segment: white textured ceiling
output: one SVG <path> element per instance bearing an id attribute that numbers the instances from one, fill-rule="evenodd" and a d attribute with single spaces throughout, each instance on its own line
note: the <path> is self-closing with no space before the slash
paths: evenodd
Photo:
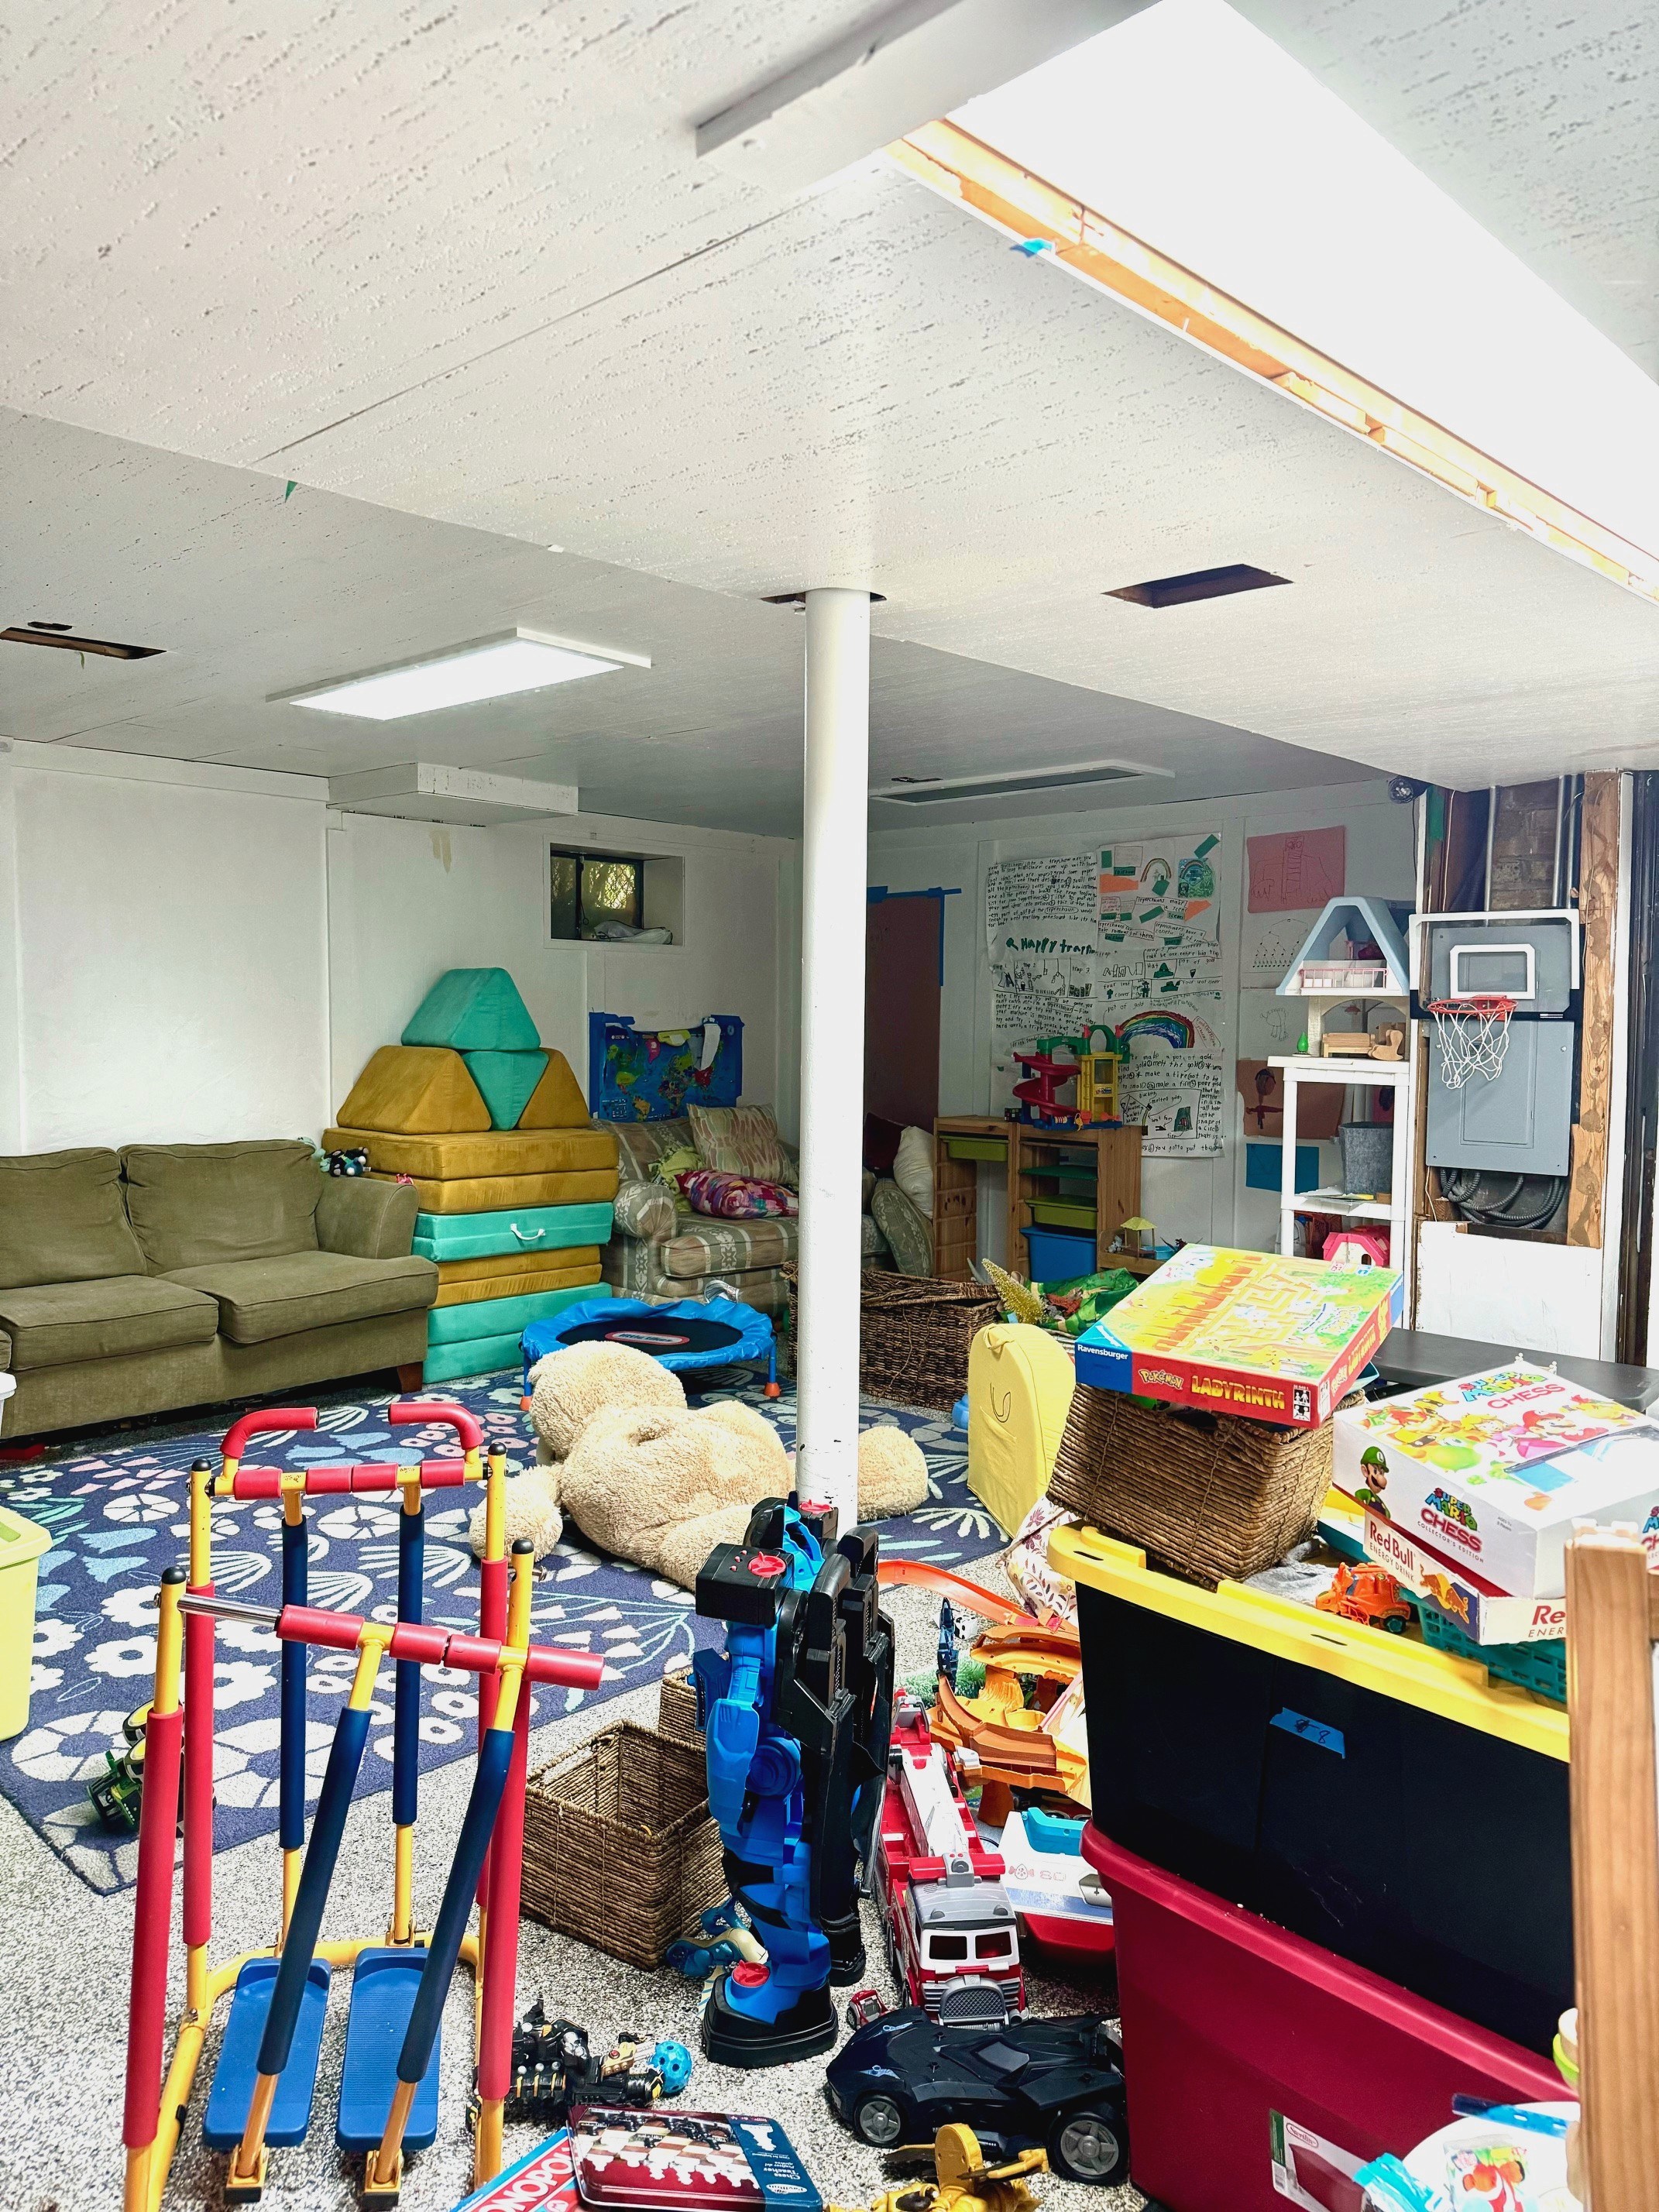
<path id="1" fill-rule="evenodd" d="M 301 487 L 285 501 L 281 481 L 0 410 L 0 475 L 8 487 L 8 526 L 0 542 L 0 608 L 10 623 L 71 621 L 86 635 L 165 648 L 159 657 L 131 663 L 0 641 L 0 732 L 17 738 L 337 777 L 423 759 L 578 787 L 587 811 L 793 836 L 799 828 L 803 626 L 799 614 Z M 872 781 L 1125 757 L 1162 774 L 1120 788 L 1139 804 L 1344 781 L 1363 772 L 1351 765 L 1164 709 L 918 646 L 877 639 L 872 668 Z M 302 710 L 274 695 L 520 623 L 651 657 L 653 665 L 384 725 Z M 927 811 L 923 819 L 971 818 L 987 808 L 958 802 Z M 873 827 L 915 820 L 912 810 L 874 805 Z M 1052 797 L 996 806 L 997 813 L 1050 811 Z"/>
<path id="2" fill-rule="evenodd" d="M 1508 531 L 1367 447 L 1039 262 L 903 178 L 878 167 L 787 204 L 696 163 L 691 126 L 868 11 L 858 5 L 707 0 L 659 11 L 580 0 L 537 11 L 501 0 L 445 15 L 296 4 L 272 27 L 206 0 L 179 0 L 165 13 L 28 0 L 10 15 L 12 308 L 0 344 L 0 396 L 28 412 L 251 469 L 313 487 L 699 587 L 695 637 L 730 641 L 673 738 L 711 755 L 744 722 L 745 657 L 795 653 L 756 595 L 818 581 L 872 584 L 879 635 L 1371 763 L 1469 783 L 1654 757 L 1659 740 L 1659 612 Z M 328 611 L 292 644 L 319 676 L 432 644 L 554 611 L 498 545 L 482 563 L 474 615 L 396 553 L 333 566 Z M 1158 614 L 1101 597 L 1111 586 L 1234 560 L 1275 569 L 1294 586 Z M 986 716 L 996 677 L 981 668 L 957 685 L 980 715 L 975 753 L 951 715 L 933 714 L 928 769 L 971 769 L 1030 742 L 1009 694 Z M 797 786 L 793 695 L 780 720 L 761 708 L 742 772 L 757 807 L 786 811 Z M 171 553 L 160 515 L 140 516 L 120 547 L 94 522 L 81 571 L 118 586 L 124 559 L 166 571 Z M 1550 30 L 1533 0 L 1454 10 L 1506 25 L 1517 58 Z M 575 687 L 556 710 L 561 744 L 596 714 Z M 582 606 L 629 612 L 613 572 Z M 1069 746 L 1072 758 L 1133 748 L 1127 736 Z M 710 817 L 622 795 L 615 811 Z M 653 788 L 711 787 L 683 763 Z M 260 621 L 249 593 L 232 624 Z"/>
<path id="3" fill-rule="evenodd" d="M 1652 375 L 1659 377 L 1659 8 L 1640 0 L 1235 0 L 1235 3 Z"/>

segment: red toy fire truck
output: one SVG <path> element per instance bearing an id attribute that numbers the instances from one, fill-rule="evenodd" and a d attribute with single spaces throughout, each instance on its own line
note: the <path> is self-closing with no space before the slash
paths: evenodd
<path id="1" fill-rule="evenodd" d="M 931 1737 L 925 1710 L 918 1700 L 902 1691 L 894 1704 L 889 1765 L 872 1888 L 883 1919 L 890 1967 L 906 2000 L 942 2022 L 991 2021 L 1022 2013 L 1025 1999 L 1015 1915 L 1002 1886 L 1003 1860 L 981 1840 L 948 1755 Z"/>

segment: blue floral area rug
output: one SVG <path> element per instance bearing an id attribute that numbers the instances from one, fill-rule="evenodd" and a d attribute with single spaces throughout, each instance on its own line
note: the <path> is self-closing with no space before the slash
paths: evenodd
<path id="1" fill-rule="evenodd" d="M 106 1832 L 86 1794 L 125 1747 L 122 1722 L 153 1694 L 156 1584 L 164 1568 L 186 1559 L 188 1468 L 201 1456 L 217 1463 L 222 1431 L 180 1434 L 159 1422 L 141 1439 L 80 1447 L 0 1478 L 3 1502 L 51 1532 L 52 1547 L 40 1560 L 29 1726 L 0 1749 L 0 1790 L 90 1887 L 103 1892 L 126 1887 L 136 1877 L 137 1838 Z M 590 1551 L 569 1526 L 563 1543 L 539 1567 L 532 1611 L 535 1641 L 605 1655 L 605 1679 L 595 1692 L 538 1687 L 532 1711 L 543 1722 L 641 1686 L 720 1634 L 718 1624 L 696 1620 L 690 1594 L 633 1565 Z M 216 1844 L 222 1849 L 276 1828 L 279 1646 L 263 1627 L 221 1622 L 216 1679 Z M 1000 1547 L 1006 1536 L 967 1489 L 965 1439 L 937 1414 L 866 1404 L 864 1425 L 893 1421 L 914 1436 L 929 1463 L 930 1499 L 916 1514 L 882 1524 L 883 1550 L 955 1568 Z M 393 1498 L 325 1496 L 310 1502 L 309 1580 L 312 1603 L 386 1620 L 395 1619 L 398 1508 Z M 318 1429 L 257 1437 L 249 1458 L 288 1468 L 454 1455 L 453 1430 L 389 1427 L 386 1397 L 345 1399 L 320 1391 Z M 479 1576 L 467 1545 L 467 1524 L 480 1492 L 428 1492 L 423 1578 L 426 1620 L 459 1630 L 477 1629 Z M 274 1502 L 217 1510 L 213 1534 L 215 1585 L 221 1594 L 272 1607 L 280 1602 L 280 1508 Z M 477 1679 L 460 1671 L 426 1666 L 420 1727 L 422 1771 L 471 1754 L 476 1743 Z M 514 1373 L 444 1386 L 441 1395 L 466 1407 L 506 1448 L 511 1473 L 534 1461 L 534 1444 Z M 310 1790 L 317 1790 L 354 1668 L 353 1654 L 312 1651 L 307 1759 Z M 385 1668 L 357 1794 L 391 1789 L 391 1668 Z M 742 1395 L 774 1420 L 789 1448 L 796 1438 L 793 1393 L 765 1402 L 757 1384 L 708 1396 Z"/>

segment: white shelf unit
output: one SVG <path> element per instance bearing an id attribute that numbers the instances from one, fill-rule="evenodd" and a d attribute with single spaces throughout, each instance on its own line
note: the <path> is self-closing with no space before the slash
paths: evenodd
<path id="1" fill-rule="evenodd" d="M 1411 1157 L 1414 1122 L 1413 1073 L 1416 1048 L 1415 1026 L 1409 1025 L 1403 1060 L 1384 1061 L 1353 1057 L 1273 1056 L 1267 1064 L 1280 1073 L 1284 1091 L 1280 1221 L 1280 1255 L 1293 1256 L 1297 1216 L 1316 1212 L 1339 1214 L 1346 1218 L 1385 1222 L 1389 1225 L 1390 1264 L 1404 1279 L 1407 1312 L 1411 1311 Z M 1340 1194 L 1299 1193 L 1295 1188 L 1297 1135 L 1301 1090 L 1309 1084 L 1395 1090 L 1391 1158 L 1392 1182 L 1387 1204 L 1357 1198 L 1344 1202 Z"/>

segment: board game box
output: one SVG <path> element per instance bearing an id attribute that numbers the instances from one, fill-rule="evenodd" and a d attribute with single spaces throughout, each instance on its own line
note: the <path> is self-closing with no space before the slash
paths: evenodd
<path id="1" fill-rule="evenodd" d="M 1515 1363 L 1339 1413 L 1333 1430 L 1335 1485 L 1377 1519 L 1474 1573 L 1499 1594 L 1526 1600 L 1559 1596 L 1565 1589 L 1565 1548 L 1577 1521 L 1637 1522 L 1650 1547 L 1659 1544 L 1659 1431 L 1644 1413 L 1591 1394 L 1547 1368 Z"/>
<path id="2" fill-rule="evenodd" d="M 1386 1268 L 1342 1269 L 1311 1260 L 1188 1244 L 1077 1340 L 1077 1377 L 1085 1384 L 1285 1425 L 1312 1428 L 1326 1422 L 1401 1314 L 1400 1275 Z"/>
<path id="3" fill-rule="evenodd" d="M 455 2207 L 453 2212 L 574 2212 L 579 2203 L 568 2131 L 561 2129 Z"/>
<path id="4" fill-rule="evenodd" d="M 595 2106 L 580 2106 L 570 2116 L 570 2150 L 580 2203 L 596 2208 L 626 2208 L 626 2212 L 689 2212 L 691 2208 L 713 2208 L 720 2212 L 823 2212 L 823 2199 L 779 2123 L 765 2117 L 678 2111 L 662 2105 L 644 2110 Z"/>

